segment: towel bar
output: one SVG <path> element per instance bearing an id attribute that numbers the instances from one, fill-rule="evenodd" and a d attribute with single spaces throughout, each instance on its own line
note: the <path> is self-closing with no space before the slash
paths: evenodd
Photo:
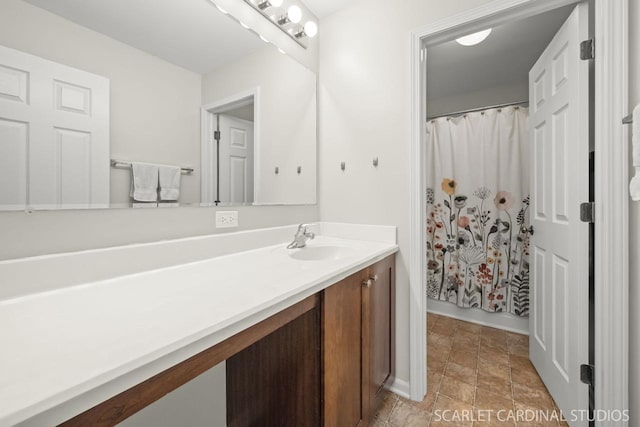
<path id="1" fill-rule="evenodd" d="M 117 168 L 130 168 L 131 166 L 131 162 L 118 160 L 111 159 L 110 163 L 112 167 Z M 194 168 L 188 167 L 181 167 L 181 173 L 186 174 L 192 174 L 195 172 Z"/>

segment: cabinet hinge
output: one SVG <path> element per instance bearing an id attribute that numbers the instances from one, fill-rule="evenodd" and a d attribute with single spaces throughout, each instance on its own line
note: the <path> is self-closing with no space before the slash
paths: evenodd
<path id="1" fill-rule="evenodd" d="M 587 202 L 580 205 L 580 219 L 582 222 L 593 223 L 595 222 L 595 202 Z"/>
<path id="2" fill-rule="evenodd" d="M 219 130 L 215 130 L 214 133 L 214 140 L 219 141 L 220 141 L 221 137 L 221 132 Z"/>
<path id="3" fill-rule="evenodd" d="M 594 366 L 592 365 L 587 364 L 583 364 L 581 365 L 580 366 L 580 376 L 581 382 L 590 386 L 594 386 Z"/>
<path id="4" fill-rule="evenodd" d="M 591 60 L 595 59 L 595 43 L 594 39 L 588 39 L 580 42 L 580 60 Z"/>

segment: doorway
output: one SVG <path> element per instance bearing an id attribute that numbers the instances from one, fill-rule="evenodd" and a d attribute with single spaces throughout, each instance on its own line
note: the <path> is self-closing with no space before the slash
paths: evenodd
<path id="1" fill-rule="evenodd" d="M 202 107 L 202 178 L 201 183 L 202 203 L 208 205 L 251 205 L 255 202 L 257 189 L 255 183 L 256 164 L 255 160 L 258 147 L 258 116 L 256 112 L 258 89 L 252 91 L 244 92 Z"/>
<path id="2" fill-rule="evenodd" d="M 414 52 L 413 82 L 414 92 L 413 117 L 413 138 L 412 193 L 416 200 L 412 200 L 412 255 L 411 282 L 412 292 L 426 293 L 426 253 L 420 242 L 426 242 L 425 229 L 426 213 L 425 180 L 423 138 L 428 110 L 426 103 L 427 86 L 424 78 L 425 64 L 429 56 L 429 46 L 502 23 L 533 16 L 563 6 L 576 3 L 569 1 L 556 1 L 538 2 L 535 6 L 514 1 L 499 5 L 493 3 L 464 14 L 434 24 L 414 32 L 413 42 Z M 604 189 L 623 188 L 626 180 L 626 171 L 611 170 L 611 165 L 616 164 L 623 168 L 626 163 L 627 153 L 607 146 L 604 138 L 616 137 L 624 143 L 625 137 L 618 125 L 614 125 L 626 112 L 618 105 L 613 113 L 596 108 L 595 117 L 595 148 L 605 152 L 596 156 L 595 169 L 596 208 L 611 201 L 612 197 Z M 620 371 L 626 372 L 628 360 L 609 348 L 595 345 L 596 361 L 595 376 L 603 382 L 596 381 L 596 408 L 624 410 L 627 406 L 625 385 L 626 381 Z M 615 273 L 610 268 L 601 264 L 605 257 L 596 248 L 595 265 L 595 340 L 605 337 L 604 331 L 614 332 L 616 325 L 626 325 L 628 315 L 622 298 L 607 296 L 599 286 L 608 278 L 614 276 L 622 281 L 619 286 L 622 294 L 626 296 L 627 276 Z M 423 348 L 426 340 L 424 328 L 426 314 L 422 310 L 427 301 L 423 300 L 411 304 L 411 397 L 416 400 L 423 396 L 426 389 L 421 365 L 426 359 Z M 616 47 L 613 43 L 603 46 L 604 56 L 595 65 L 597 72 L 595 82 L 595 92 L 600 104 L 609 107 L 623 97 L 627 77 L 625 73 L 614 76 L 621 85 L 616 85 L 615 90 L 607 92 L 601 89 L 610 85 L 607 79 L 613 78 L 612 69 L 605 66 L 615 59 L 624 61 L 625 56 L 624 47 Z M 596 35 L 601 34 L 605 40 L 624 40 L 626 2 L 617 5 L 595 0 L 595 21 Z M 626 238 L 614 226 L 605 231 L 599 225 L 595 233 L 595 241 L 615 247 L 623 246 Z M 626 338 L 615 332 L 616 347 L 626 349 Z M 617 266 L 626 272 L 627 259 L 616 260 Z M 622 241 L 614 241 L 606 234 L 612 232 Z M 605 390 L 615 391 L 613 395 L 599 392 Z M 615 304 L 616 312 L 612 313 L 611 304 Z M 620 362 L 624 363 L 622 369 L 615 365 Z M 604 229 L 609 221 L 603 220 Z M 601 208 L 602 214 L 607 215 L 606 210 Z M 558 263 L 555 271 L 561 271 Z M 607 378 L 603 373 L 613 374 Z M 627 222 L 626 211 L 623 220 Z M 572 353 L 569 358 L 576 360 Z M 626 208 L 626 199 L 622 204 Z"/>

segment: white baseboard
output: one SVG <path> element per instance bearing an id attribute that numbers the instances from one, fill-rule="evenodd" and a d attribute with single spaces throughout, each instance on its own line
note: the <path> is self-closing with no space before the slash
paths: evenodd
<path id="1" fill-rule="evenodd" d="M 520 317 L 505 313 L 490 313 L 479 309 L 467 308 L 461 308 L 451 303 L 431 299 L 427 297 L 427 312 L 441 315 L 465 321 L 521 334 L 529 335 L 529 319 Z"/>
<path id="2" fill-rule="evenodd" d="M 406 399 L 410 399 L 410 386 L 409 382 L 396 378 L 391 384 L 386 387 L 386 389 Z"/>

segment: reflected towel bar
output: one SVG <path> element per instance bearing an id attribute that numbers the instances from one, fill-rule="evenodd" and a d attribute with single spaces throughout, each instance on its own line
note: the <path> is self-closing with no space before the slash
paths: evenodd
<path id="1" fill-rule="evenodd" d="M 622 119 L 622 123 L 625 124 L 632 124 L 633 122 L 633 118 L 632 114 L 630 114 Z"/>
<path id="2" fill-rule="evenodd" d="M 111 167 L 118 168 L 130 168 L 131 166 L 131 162 L 111 159 L 110 163 Z M 184 174 L 192 174 L 195 172 L 194 168 L 186 167 L 181 167 L 181 173 Z"/>

